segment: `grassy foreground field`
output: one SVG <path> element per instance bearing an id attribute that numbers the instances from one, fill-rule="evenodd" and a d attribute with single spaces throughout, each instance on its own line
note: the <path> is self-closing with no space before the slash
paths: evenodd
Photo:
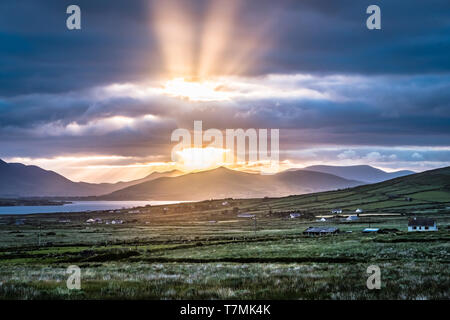
<path id="1" fill-rule="evenodd" d="M 441 231 L 430 233 L 405 233 L 406 217 L 401 216 L 362 217 L 359 222 L 316 222 L 293 219 L 261 218 L 255 233 L 253 221 L 243 219 L 217 222 L 195 221 L 169 225 L 132 223 L 117 226 L 109 225 L 78 225 L 76 221 L 62 227 L 52 215 L 45 218 L 27 217 L 31 225 L 19 226 L 13 225 L 3 226 L 1 231 L 2 245 L 0 253 L 0 299 L 82 299 L 87 298 L 138 299 L 142 298 L 161 299 L 417 299 L 449 299 L 450 271 L 449 235 L 450 215 L 441 213 L 437 218 Z M 301 234 L 308 225 L 336 225 L 343 233 L 334 236 L 308 237 Z M 77 264 L 82 270 L 82 289 L 78 291 L 66 289 L 66 267 Z M 373 263 L 381 268 L 382 289 L 370 291 L 366 287 L 366 268 Z M 388 234 L 362 234 L 361 229 L 369 225 L 379 227 L 397 228 L 403 232 Z M 40 237 L 41 245 L 36 244 Z"/>
<path id="2" fill-rule="evenodd" d="M 344 190 L 281 198 L 237 200 L 230 199 L 141 208 L 136 210 L 63 214 L 44 214 L 24 216 L 0 216 L 0 299 L 450 299 L 450 195 L 445 180 L 440 186 L 435 180 L 431 186 L 411 180 L 408 184 L 401 178 L 384 183 Z M 412 215 L 431 217 L 436 220 L 439 228 L 438 232 L 407 233 L 407 220 Z M 342 207 L 345 213 L 352 213 L 358 206 L 365 209 L 357 222 L 335 217 L 319 223 L 318 216 L 329 216 L 330 208 Z M 309 226 L 334 226 L 342 231 L 336 235 L 310 238 L 301 233 Z M 68 290 L 66 268 L 74 264 L 81 268 L 81 290 Z M 366 286 L 368 275 L 366 271 L 369 265 L 378 265 L 381 271 L 381 290 L 368 290 Z M 362 229 L 369 227 L 397 229 L 399 231 L 383 234 L 362 234 Z M 257 220 L 238 217 L 238 213 L 251 213 Z M 300 218 L 290 219 L 288 214 L 294 211 L 301 213 Z M 90 218 L 102 219 L 101 223 L 85 223 Z M 124 220 L 124 224 L 105 224 L 116 219 Z M 25 224 L 15 224 L 22 218 Z"/>

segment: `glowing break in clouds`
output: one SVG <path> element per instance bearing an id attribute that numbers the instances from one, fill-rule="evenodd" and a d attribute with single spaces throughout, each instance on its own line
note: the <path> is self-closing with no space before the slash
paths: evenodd
<path id="1" fill-rule="evenodd" d="M 186 79 L 181 77 L 159 82 L 137 83 L 118 83 L 95 89 L 97 99 L 103 99 L 129 97 L 136 99 L 144 99 L 162 97 L 170 97 L 179 99 L 188 102 L 211 102 L 251 100 L 270 99 L 303 99 L 318 100 L 316 99 L 328 100 L 337 99 L 337 96 L 326 91 L 326 87 L 315 88 L 307 87 L 316 79 L 307 75 L 268 75 L 268 76 L 256 78 L 228 76 L 218 77 L 211 77 L 203 81 Z M 344 77 L 341 79 L 333 79 L 334 84 L 351 81 L 351 78 Z"/>

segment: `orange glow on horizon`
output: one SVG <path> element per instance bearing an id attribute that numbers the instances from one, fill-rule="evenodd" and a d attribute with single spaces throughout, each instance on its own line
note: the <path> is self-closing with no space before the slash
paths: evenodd
<path id="1" fill-rule="evenodd" d="M 209 147 L 203 148 L 186 148 L 182 150 L 176 152 L 178 158 L 176 162 L 177 168 L 186 172 L 198 171 L 207 170 L 215 168 L 226 165 L 225 161 L 226 155 L 229 151 L 228 149 Z"/>

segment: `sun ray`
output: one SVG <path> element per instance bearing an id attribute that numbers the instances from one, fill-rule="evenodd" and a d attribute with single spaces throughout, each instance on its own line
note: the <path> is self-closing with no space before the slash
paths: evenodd
<path id="1" fill-rule="evenodd" d="M 195 25 L 192 16 L 188 14 L 188 9 L 184 1 L 176 0 L 167 0 L 155 3 L 152 9 L 153 14 L 151 18 L 152 23 L 152 27 L 158 40 L 158 44 L 164 63 L 164 68 L 169 77 L 184 76 L 192 76 L 196 70 L 193 69 L 194 53 L 195 49 L 194 46 L 196 34 Z"/>
<path id="2" fill-rule="evenodd" d="M 244 5 L 242 1 L 228 0 L 209 0 L 205 8 L 197 8 L 198 12 L 194 12 L 187 7 L 185 1 L 177 0 L 166 0 L 152 7 L 152 29 L 155 33 L 164 65 L 165 78 L 170 80 L 181 77 L 188 80 L 202 82 L 212 77 L 228 75 L 239 75 L 249 71 L 252 67 L 268 48 L 272 47 L 273 43 L 269 40 L 268 31 L 273 25 L 275 18 L 265 19 L 263 23 L 254 24 L 249 21 L 241 21 L 239 13 Z"/>

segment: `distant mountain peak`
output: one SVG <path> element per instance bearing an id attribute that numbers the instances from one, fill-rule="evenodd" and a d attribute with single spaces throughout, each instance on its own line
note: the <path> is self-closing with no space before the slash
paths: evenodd
<path id="1" fill-rule="evenodd" d="M 179 170 L 175 169 L 168 171 L 155 171 L 147 175 L 147 176 L 143 179 L 148 178 L 161 175 L 161 176 L 168 175 L 179 175 L 183 174 L 183 172 Z"/>
<path id="2" fill-rule="evenodd" d="M 331 165 L 315 165 L 304 168 L 304 170 L 314 171 L 332 174 L 339 176 L 346 179 L 361 181 L 369 183 L 375 183 L 415 173 L 415 172 L 406 170 L 391 172 L 387 172 L 372 166 L 368 165 L 335 166 Z"/>

